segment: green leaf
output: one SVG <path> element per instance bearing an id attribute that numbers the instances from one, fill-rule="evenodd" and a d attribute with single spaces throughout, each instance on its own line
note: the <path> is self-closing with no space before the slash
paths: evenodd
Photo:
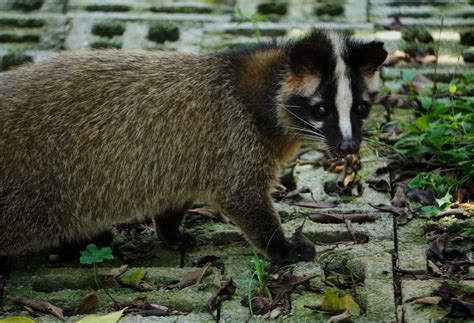
<path id="1" fill-rule="evenodd" d="M 113 259 L 112 250 L 110 247 L 105 247 L 100 249 L 99 250 L 95 244 L 91 244 L 87 245 L 86 250 L 81 252 L 80 263 L 83 264 L 89 264 L 100 263 L 104 261 L 106 259 Z"/>
<path id="2" fill-rule="evenodd" d="M 17 316 L 13 316 L 4 319 L 0 319 L 0 322 L 11 323 L 34 323 L 35 321 L 31 319 L 26 317 Z"/>
<path id="3" fill-rule="evenodd" d="M 432 103 L 432 98 L 427 96 L 420 96 L 419 99 L 422 106 L 426 110 L 430 108 Z"/>
<path id="4" fill-rule="evenodd" d="M 353 300 L 353 298 L 348 294 L 341 299 L 341 301 L 343 305 L 350 314 L 354 316 L 360 316 L 360 309 L 359 305 Z"/>
<path id="5" fill-rule="evenodd" d="M 415 121 L 415 125 L 422 131 L 426 131 L 429 127 L 429 116 L 427 115 L 425 115 L 419 118 Z"/>
<path id="6" fill-rule="evenodd" d="M 457 91 L 457 86 L 453 84 L 449 86 L 449 91 L 453 96 Z"/>
<path id="7" fill-rule="evenodd" d="M 120 279 L 123 283 L 127 285 L 131 285 L 140 281 L 143 279 L 147 272 L 146 269 L 142 269 L 144 268 L 136 270 L 132 273 L 124 275 L 121 276 Z"/>
<path id="8" fill-rule="evenodd" d="M 428 216 L 430 218 L 434 217 L 435 216 L 442 211 L 439 207 L 433 205 L 429 205 L 421 208 L 422 212 Z"/>
<path id="9" fill-rule="evenodd" d="M 123 313 L 126 308 L 124 308 L 124 309 L 101 316 L 93 315 L 88 315 L 77 321 L 75 322 L 80 323 L 115 323 L 120 319 L 123 314 Z"/>
<path id="10" fill-rule="evenodd" d="M 412 69 L 411 70 L 407 70 L 402 72 L 402 80 L 405 82 L 410 82 L 414 80 L 416 76 L 416 70 Z"/>
<path id="11" fill-rule="evenodd" d="M 325 293 L 323 302 L 322 306 L 322 310 L 329 313 L 334 314 L 339 314 L 344 312 L 346 308 L 342 302 L 333 290 L 332 288 L 328 288 Z"/>
<path id="12" fill-rule="evenodd" d="M 446 207 L 450 205 L 453 199 L 452 195 L 448 193 L 446 193 L 446 194 L 443 198 L 437 199 L 436 198 L 436 202 L 438 206 L 440 209 L 444 209 Z"/>

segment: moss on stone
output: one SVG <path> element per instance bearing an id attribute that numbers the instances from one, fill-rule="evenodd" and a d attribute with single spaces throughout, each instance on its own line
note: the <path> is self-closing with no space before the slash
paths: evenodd
<path id="1" fill-rule="evenodd" d="M 92 33 L 99 36 L 107 37 L 111 38 L 114 36 L 118 36 L 122 35 L 125 31 L 125 25 L 123 22 L 117 21 L 104 21 L 95 24 L 92 29 Z"/>
<path id="2" fill-rule="evenodd" d="M 341 1 L 337 1 L 329 2 L 330 1 L 322 3 L 315 8 L 315 14 L 319 16 L 325 16 L 323 15 L 332 16 L 340 16 L 344 14 L 344 5 Z"/>
<path id="3" fill-rule="evenodd" d="M 433 42 L 433 38 L 430 33 L 427 29 L 421 26 L 416 26 L 418 27 L 412 27 L 408 28 L 403 31 L 402 32 L 402 39 L 408 42 L 413 43 L 431 43 Z"/>
<path id="4" fill-rule="evenodd" d="M 474 47 L 471 47 L 463 51 L 463 57 L 464 61 L 470 63 L 474 63 Z"/>
<path id="5" fill-rule="evenodd" d="M 150 27 L 148 34 L 148 39 L 157 43 L 163 43 L 166 41 L 177 41 L 180 35 L 178 27 L 171 23 L 156 23 Z"/>
<path id="6" fill-rule="evenodd" d="M 0 43 L 17 43 L 30 42 L 34 42 L 36 43 L 40 41 L 40 36 L 36 34 L 27 34 L 7 33 L 1 33 L 0 36 Z"/>
<path id="7" fill-rule="evenodd" d="M 213 9 L 211 6 L 202 6 L 192 5 L 186 6 L 182 5 L 180 6 L 164 6 L 154 7 L 150 8 L 150 11 L 160 13 L 173 13 L 194 14 L 207 14 L 212 13 Z"/>
<path id="8" fill-rule="evenodd" d="M 462 45 L 473 46 L 474 46 L 474 29 L 469 29 L 471 30 L 462 31 L 460 34 L 460 42 Z"/>
<path id="9" fill-rule="evenodd" d="M 13 10 L 18 10 L 27 12 L 40 9 L 43 4 L 44 0 L 10 0 L 10 5 Z"/>
<path id="10" fill-rule="evenodd" d="M 120 39 L 116 38 L 115 37 L 110 39 L 108 38 L 101 37 L 101 38 L 94 41 L 90 43 L 90 47 L 94 49 L 109 49 L 114 48 L 118 49 L 122 47 L 122 43 Z"/>
<path id="11" fill-rule="evenodd" d="M 0 26 L 9 26 L 21 28 L 36 28 L 41 27 L 45 25 L 45 21 L 41 19 L 31 18 L 13 18 L 3 17 L 5 18 L 0 18 Z"/>
<path id="12" fill-rule="evenodd" d="M 126 5 L 112 4 L 97 4 L 93 5 L 89 5 L 85 7 L 85 10 L 90 11 L 94 11 L 113 12 L 126 12 L 131 10 L 131 7 Z"/>
<path id="13" fill-rule="evenodd" d="M 1 58 L 1 68 L 2 70 L 6 70 L 16 66 L 18 66 L 27 62 L 31 62 L 33 61 L 32 57 L 28 55 L 21 51 L 10 51 Z"/>
<path id="14" fill-rule="evenodd" d="M 288 2 L 278 1 L 268 1 L 270 2 L 265 2 L 258 5 L 257 10 L 260 14 L 267 15 L 286 15 L 288 6 Z"/>
<path id="15" fill-rule="evenodd" d="M 416 43 L 412 42 L 414 43 L 407 43 L 404 45 L 402 47 L 405 52 L 412 57 L 414 57 L 417 55 L 426 55 L 431 54 L 433 55 L 435 53 L 434 48 L 434 44 L 430 43 Z"/>

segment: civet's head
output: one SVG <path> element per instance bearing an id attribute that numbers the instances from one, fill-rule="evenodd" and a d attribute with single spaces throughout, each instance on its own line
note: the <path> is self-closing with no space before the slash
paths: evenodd
<path id="1" fill-rule="evenodd" d="M 314 31 L 311 35 L 291 45 L 288 51 L 289 70 L 282 84 L 280 95 L 280 101 L 284 108 L 280 112 L 286 123 L 291 123 L 289 127 L 304 137 L 317 138 L 324 138 L 332 151 L 337 155 L 342 156 L 358 152 L 362 138 L 362 120 L 367 117 L 372 101 L 373 95 L 377 92 L 379 76 L 378 69 L 387 57 L 387 53 L 383 47 L 383 43 L 374 41 L 370 42 L 362 42 L 351 38 L 339 32 L 329 31 Z"/>

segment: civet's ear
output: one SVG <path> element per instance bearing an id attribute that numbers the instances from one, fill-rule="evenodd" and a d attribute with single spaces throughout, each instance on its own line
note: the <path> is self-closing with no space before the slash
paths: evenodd
<path id="1" fill-rule="evenodd" d="M 374 41 L 366 43 L 360 45 L 355 52 L 355 57 L 356 63 L 360 68 L 361 72 L 369 76 L 373 75 L 380 67 L 383 63 L 387 57 L 388 53 L 384 48 L 384 43 L 377 41 Z"/>
<path id="2" fill-rule="evenodd" d="M 315 67 L 313 62 L 314 60 L 314 51 L 309 43 L 297 43 L 290 49 L 289 56 L 289 61 L 291 69 L 295 74 L 308 74 L 315 73 Z"/>

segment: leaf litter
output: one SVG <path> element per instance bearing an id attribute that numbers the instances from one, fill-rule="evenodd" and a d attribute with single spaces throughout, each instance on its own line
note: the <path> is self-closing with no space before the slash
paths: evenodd
<path id="1" fill-rule="evenodd" d="M 269 318 L 275 319 L 279 317 L 290 313 L 292 306 L 291 293 L 298 293 L 303 290 L 315 293 L 321 293 L 320 289 L 310 284 L 310 281 L 320 275 L 302 276 L 297 276 L 293 274 L 294 267 L 290 266 L 278 272 L 268 272 L 269 277 L 265 282 L 265 289 L 268 290 L 269 294 L 262 294 L 257 291 L 253 290 L 250 295 L 247 293 L 242 295 L 241 302 L 242 306 L 247 307 L 251 307 L 253 313 L 257 315 L 264 315 Z M 270 267 L 268 270 L 273 271 Z"/>
<path id="2" fill-rule="evenodd" d="M 465 290 L 456 288 L 455 284 L 444 280 L 440 287 L 432 295 L 413 298 L 408 301 L 414 304 L 431 305 L 436 305 L 444 309 L 449 311 L 445 318 L 461 318 L 465 319 L 474 318 L 474 291 L 472 290 L 467 291 Z"/>

